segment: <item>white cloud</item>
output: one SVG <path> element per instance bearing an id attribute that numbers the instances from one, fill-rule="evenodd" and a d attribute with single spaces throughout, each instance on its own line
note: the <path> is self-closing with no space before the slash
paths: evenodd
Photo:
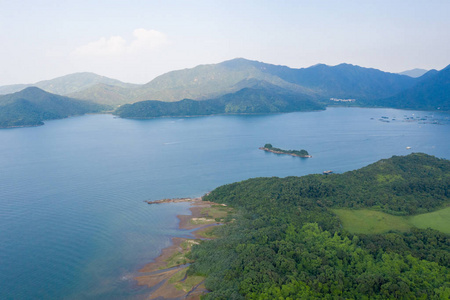
<path id="1" fill-rule="evenodd" d="M 169 65 L 174 62 L 169 57 L 174 50 L 167 46 L 172 44 L 164 33 L 154 30 L 149 30 L 140 28 L 132 31 L 129 35 L 102 37 L 96 40 L 76 48 L 65 55 L 64 66 L 69 65 L 78 72 L 84 72 L 88 71 L 125 81 L 144 83 L 149 81 L 154 77 L 170 70 Z"/>
<path id="2" fill-rule="evenodd" d="M 108 39 L 103 37 L 98 40 L 79 47 L 74 51 L 74 54 L 84 56 L 90 56 L 113 55 L 122 54 L 126 46 L 126 41 L 122 37 L 118 36 L 113 36 Z"/>
<path id="3" fill-rule="evenodd" d="M 151 50 L 167 44 L 167 40 L 166 36 L 162 33 L 155 30 L 146 30 L 141 28 L 133 31 L 133 35 L 135 38 L 127 48 L 127 52 L 132 53 L 142 51 Z"/>
<path id="4" fill-rule="evenodd" d="M 162 33 L 155 30 L 148 30 L 141 28 L 133 30 L 133 35 L 134 39 L 128 42 L 121 36 L 112 36 L 108 38 L 103 37 L 98 40 L 76 48 L 72 54 L 79 56 L 119 56 L 129 54 L 135 55 L 138 54 L 153 50 L 167 44 L 167 37 Z"/>

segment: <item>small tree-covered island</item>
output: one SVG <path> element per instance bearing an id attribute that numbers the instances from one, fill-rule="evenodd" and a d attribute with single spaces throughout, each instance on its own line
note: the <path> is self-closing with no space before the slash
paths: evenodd
<path id="1" fill-rule="evenodd" d="M 300 177 L 272 178 L 256 178 L 222 186 L 205 195 L 202 200 L 213 204 L 209 219 L 223 222 L 222 226 L 208 227 L 207 239 L 191 241 L 191 246 L 181 247 L 186 250 L 176 250 L 171 257 L 183 257 L 174 264 L 166 264 L 174 274 L 168 274 L 167 285 L 174 285 L 174 290 L 183 289 L 187 296 L 202 289 L 202 299 L 429 299 L 450 299 L 450 161 L 419 153 L 414 153 L 404 157 L 398 156 L 382 160 L 361 169 L 327 176 L 316 174 Z M 154 292 L 150 299 L 155 299 L 160 295 Z M 181 269 L 172 269 L 177 264 Z"/>
<path id="2" fill-rule="evenodd" d="M 263 146 L 265 147 L 260 147 L 259 149 L 277 154 L 285 154 L 298 157 L 306 158 L 310 158 L 312 157 L 307 151 L 303 149 L 299 150 L 285 150 L 278 148 L 273 147 L 272 144 L 268 143 Z"/>

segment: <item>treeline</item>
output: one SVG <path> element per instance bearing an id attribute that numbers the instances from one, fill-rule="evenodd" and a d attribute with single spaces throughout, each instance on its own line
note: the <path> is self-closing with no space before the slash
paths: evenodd
<path id="1" fill-rule="evenodd" d="M 396 157 L 378 162 L 362 169 L 342 174 L 279 178 L 256 178 L 219 187 L 207 196 L 205 200 L 232 205 L 237 211 L 234 222 L 217 228 L 218 239 L 204 242 L 192 249 L 191 258 L 195 260 L 189 269 L 190 273 L 206 276 L 206 287 L 212 292 L 205 296 L 210 299 L 316 299 L 370 298 L 375 299 L 398 298 L 435 298 L 447 299 L 450 295 L 450 236 L 433 230 L 423 230 L 415 229 L 407 233 L 390 232 L 382 235 L 353 235 L 343 230 L 337 217 L 329 208 L 345 207 L 374 208 L 406 214 L 434 210 L 450 203 L 449 187 L 450 173 L 450 162 L 423 154 L 412 154 L 405 157 Z"/>

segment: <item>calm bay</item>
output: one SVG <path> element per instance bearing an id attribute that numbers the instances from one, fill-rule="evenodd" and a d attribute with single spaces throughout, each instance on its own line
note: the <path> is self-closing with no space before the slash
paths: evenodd
<path id="1" fill-rule="evenodd" d="M 422 152 L 450 160 L 450 115 L 446 113 L 396 110 L 392 109 L 329 108 L 325 111 L 264 115 L 216 116 L 185 118 L 163 118 L 147 120 L 126 120 L 107 115 L 90 115 L 46 122 L 46 126 L 0 130 L 0 299 L 128 299 L 145 298 L 149 289 L 138 287 L 133 279 L 138 269 L 159 255 L 161 250 L 170 245 L 171 238 L 177 236 L 189 236 L 190 232 L 178 229 L 177 214 L 189 214 L 189 203 L 149 205 L 143 201 L 181 197 L 197 197 L 221 185 L 254 177 L 271 176 L 299 176 L 331 170 L 340 173 L 362 167 L 383 158 L 415 152 Z M 305 149 L 314 157 L 301 158 L 264 152 L 257 149 L 267 143 L 283 149 Z"/>

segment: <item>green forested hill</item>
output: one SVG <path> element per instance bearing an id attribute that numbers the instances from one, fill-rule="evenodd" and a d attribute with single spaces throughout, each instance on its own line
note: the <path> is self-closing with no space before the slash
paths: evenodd
<path id="1" fill-rule="evenodd" d="M 270 88 L 245 88 L 237 92 L 213 99 L 209 100 L 198 101 L 186 99 L 178 102 L 144 101 L 119 107 L 115 112 L 118 116 L 125 118 L 146 118 L 166 116 L 192 116 L 216 114 L 264 113 L 285 112 L 312 110 L 317 110 L 324 109 L 324 106 L 314 101 L 310 96 L 299 94 L 289 93 L 274 87 Z"/>
<path id="2" fill-rule="evenodd" d="M 220 237 L 215 240 L 205 241 L 192 249 L 191 258 L 195 260 L 188 272 L 192 274 L 206 276 L 205 286 L 212 292 L 206 295 L 207 299 L 425 299 L 447 299 L 450 295 L 450 236 L 434 230 L 413 229 L 408 233 L 394 232 L 372 235 L 354 235 L 343 230 L 339 219 L 330 208 L 369 208 L 405 214 L 434 210 L 450 204 L 450 161 L 436 158 L 425 154 L 412 154 L 405 157 L 395 157 L 377 162 L 362 169 L 341 174 L 278 178 L 256 178 L 219 187 L 206 196 L 205 200 L 226 204 L 235 208 L 234 221 L 215 230 Z"/>
<path id="3" fill-rule="evenodd" d="M 30 87 L 16 93 L 0 96 L 0 128 L 42 125 L 44 120 L 59 119 L 74 115 L 97 112 L 106 109 L 106 107 L 92 102 L 74 99 L 53 94 L 48 93 L 36 87 Z"/>
<path id="4" fill-rule="evenodd" d="M 377 104 L 388 107 L 427 110 L 437 110 L 450 111 L 450 65 L 438 72 L 427 73 L 422 77 L 425 77 L 412 87 L 403 91 L 402 91 L 394 96 L 374 102 Z"/>

